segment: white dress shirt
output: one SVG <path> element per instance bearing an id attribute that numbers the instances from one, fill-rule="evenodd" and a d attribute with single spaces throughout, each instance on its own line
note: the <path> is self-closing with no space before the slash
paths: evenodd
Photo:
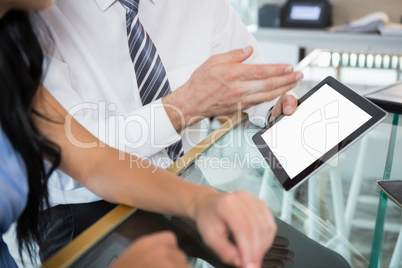
<path id="1" fill-rule="evenodd" d="M 51 93 L 74 118 L 101 140 L 112 146 L 124 151 L 135 154 L 165 169 L 171 162 L 164 148 L 181 138 L 169 120 L 160 100 L 146 106 L 142 105 L 138 90 L 134 68 L 129 54 L 126 27 L 126 9 L 116 0 L 60 0 L 52 7 L 41 14 L 49 26 L 56 45 L 49 61 L 44 84 Z M 261 57 L 256 41 L 243 25 L 239 17 L 232 8 L 228 0 L 141 0 L 139 8 L 140 21 L 153 41 L 164 64 L 171 87 L 173 91 L 185 83 L 190 77 L 194 70 L 212 55 L 252 45 L 256 51 L 247 62 L 261 62 Z M 59 170 L 49 179 L 50 204 L 81 203 L 96 201 L 101 199 Z M 200 142 L 201 122 L 181 132 L 185 152 Z M 259 126 L 264 124 L 267 111 L 272 104 L 266 103 L 250 109 L 256 115 L 260 115 Z M 92 146 L 87 144 L 81 144 L 72 137 L 71 141 L 81 146 Z"/>

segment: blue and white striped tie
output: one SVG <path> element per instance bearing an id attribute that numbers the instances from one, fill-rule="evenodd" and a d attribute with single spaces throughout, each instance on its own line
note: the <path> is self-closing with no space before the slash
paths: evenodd
<path id="1" fill-rule="evenodd" d="M 121 4 L 126 7 L 127 11 L 126 16 L 126 23 L 130 55 L 133 62 L 137 80 L 140 95 L 143 105 L 148 104 L 171 93 L 169 82 L 167 78 L 166 72 L 158 54 L 155 46 L 143 27 L 139 20 L 138 12 L 139 0 L 120 0 Z M 170 158 L 174 161 L 183 155 L 183 148 L 182 141 L 180 140 L 166 148 Z"/>

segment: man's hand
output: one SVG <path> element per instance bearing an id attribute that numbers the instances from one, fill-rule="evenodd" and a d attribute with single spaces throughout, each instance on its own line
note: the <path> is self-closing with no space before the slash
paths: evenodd
<path id="1" fill-rule="evenodd" d="M 279 115 L 283 113 L 283 114 L 288 116 L 292 114 L 294 114 L 293 113 L 297 107 L 298 103 L 297 99 L 293 95 L 289 95 L 283 94 L 276 103 L 269 118 L 269 123 Z"/>
<path id="2" fill-rule="evenodd" d="M 167 231 L 166 231 L 144 236 L 134 242 L 113 264 L 113 268 L 128 267 L 132 267 L 151 268 L 156 267 L 187 268 L 191 267 L 187 263 L 186 255 L 178 247 L 177 240 L 174 234 Z"/>
<path id="3" fill-rule="evenodd" d="M 277 228 L 274 218 L 267 205 L 256 197 L 245 191 L 239 191 L 230 194 L 213 192 L 205 196 L 196 203 L 194 219 L 203 240 L 220 258 L 224 262 L 238 267 L 249 268 L 256 268 L 261 266 L 264 256 L 273 243 Z M 233 237 L 235 244 L 231 242 L 229 236 Z"/>
<path id="4" fill-rule="evenodd" d="M 179 132 L 184 128 L 197 122 L 205 118 L 223 115 L 228 115 L 240 110 L 244 110 L 260 103 L 272 100 L 293 88 L 296 84 L 303 76 L 300 72 L 293 72 L 292 66 L 285 64 L 243 64 L 242 62 L 252 55 L 253 51 L 252 47 L 246 47 L 248 48 L 235 50 L 227 53 L 215 55 L 211 57 L 195 71 L 187 82 L 172 93 L 162 99 L 163 104 L 174 127 Z"/>

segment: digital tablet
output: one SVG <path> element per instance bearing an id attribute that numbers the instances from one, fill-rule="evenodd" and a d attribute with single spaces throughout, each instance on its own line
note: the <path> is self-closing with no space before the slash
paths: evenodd
<path id="1" fill-rule="evenodd" d="M 329 161 L 371 129 L 385 119 L 387 112 L 335 79 L 329 76 L 322 81 L 300 98 L 298 106 L 294 113 L 290 116 L 280 115 L 253 136 L 253 140 L 259 150 L 284 188 L 290 190 L 305 180 L 320 168 L 324 163 Z"/>
<path id="2" fill-rule="evenodd" d="M 365 95 L 365 97 L 389 112 L 396 113 L 402 113 L 402 80 L 397 82 L 380 89 Z"/>
<path id="3" fill-rule="evenodd" d="M 402 208 L 402 180 L 389 180 L 385 181 L 383 180 L 379 180 L 381 181 L 377 181 L 377 186 L 392 200 L 398 205 Z"/>

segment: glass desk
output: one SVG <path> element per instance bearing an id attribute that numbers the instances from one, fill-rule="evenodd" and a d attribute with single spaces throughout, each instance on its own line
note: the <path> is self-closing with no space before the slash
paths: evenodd
<path id="1" fill-rule="evenodd" d="M 187 180 L 202 184 L 206 184 L 220 190 L 229 192 L 241 189 L 245 189 L 265 201 L 276 217 L 278 225 L 277 243 L 266 255 L 265 267 L 387 267 L 401 224 L 401 210 L 387 201 L 386 197 L 377 189 L 376 180 L 385 179 L 401 179 L 402 139 L 402 123 L 398 114 L 390 113 L 384 122 L 370 132 L 297 188 L 286 193 L 283 189 L 250 138 L 260 129 L 250 123 L 245 113 L 236 115 L 213 132 L 197 146 L 172 165 L 169 170 Z M 196 267 L 227 267 L 209 249 L 204 246 L 192 222 L 185 219 L 150 213 L 120 205 L 113 210 L 43 264 L 43 267 L 106 267 L 134 240 L 141 235 L 161 230 L 171 230 L 176 233 L 180 246 L 191 258 L 191 262 Z M 296 92 L 301 95 L 324 77 L 320 69 L 320 79 L 316 81 L 307 79 L 297 87 Z M 373 86 L 360 85 L 358 90 L 371 90 Z M 314 68 L 311 61 L 306 68 Z"/>
<path id="2" fill-rule="evenodd" d="M 277 217 L 279 225 L 278 235 L 289 240 L 289 246 L 285 249 L 293 252 L 291 260 L 285 261 L 286 267 L 309 267 L 303 261 L 311 264 L 323 262 L 314 255 L 319 250 L 323 250 L 324 257 L 338 259 L 338 256 L 324 250 L 326 248 L 334 250 L 354 267 L 367 267 L 371 261 L 369 252 L 365 252 L 366 244 L 380 245 L 384 238 L 381 229 L 375 238 L 360 237 L 357 231 L 347 235 L 348 222 L 343 222 L 345 201 L 343 194 L 347 194 L 349 182 L 342 178 L 346 165 L 355 162 L 355 152 L 362 143 L 357 143 L 344 152 L 338 159 L 338 163 L 331 163 L 292 192 L 284 191 L 251 141 L 251 136 L 260 129 L 248 122 L 246 115 L 238 115 L 210 135 L 198 148 L 191 151 L 184 156 L 180 165 L 170 170 L 189 180 L 207 184 L 224 191 L 231 191 L 245 189 L 265 200 Z M 46 262 L 43 267 L 104 267 L 133 240 L 143 234 L 166 229 L 173 230 L 178 235 L 180 244 L 189 255 L 201 256 L 216 266 L 224 267 L 215 256 L 204 247 L 191 223 L 181 219 L 148 213 L 123 206 L 119 206 L 107 215 Z M 383 131 L 390 134 L 392 130 L 398 130 L 398 137 L 386 140 L 391 144 L 400 143 L 393 147 L 401 154 L 401 123 L 395 124 L 396 115 L 390 114 L 386 121 L 372 131 Z M 389 150 L 373 152 L 378 160 L 386 160 L 388 168 L 390 162 L 396 162 L 397 158 L 390 156 Z M 366 221 L 380 221 L 383 216 L 372 213 L 365 214 Z M 365 187 L 378 195 L 375 182 L 373 181 Z M 385 213 L 385 201 L 381 202 L 379 212 Z M 386 175 L 392 177 L 391 170 L 385 170 Z M 376 251 L 381 255 L 381 250 L 372 248 Z M 303 245 L 296 244 L 303 240 Z M 292 237 L 287 236 L 292 231 Z M 381 200 L 385 199 L 382 195 Z"/>

